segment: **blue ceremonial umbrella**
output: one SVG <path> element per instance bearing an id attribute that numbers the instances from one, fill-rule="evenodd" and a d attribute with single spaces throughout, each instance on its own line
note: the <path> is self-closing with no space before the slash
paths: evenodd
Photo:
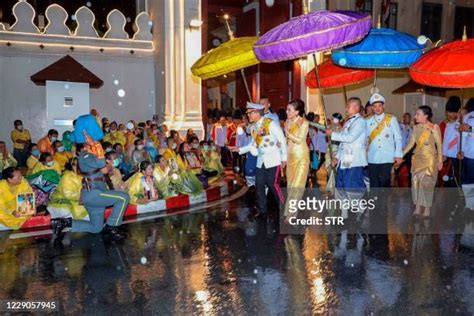
<path id="1" fill-rule="evenodd" d="M 418 43 L 417 38 L 409 34 L 386 28 L 372 28 L 367 36 L 361 41 L 355 44 L 350 45 L 340 49 L 333 50 L 332 55 L 332 59 L 335 64 L 345 67 L 356 68 L 383 69 L 392 69 L 407 68 L 417 60 L 423 53 L 425 46 Z"/>

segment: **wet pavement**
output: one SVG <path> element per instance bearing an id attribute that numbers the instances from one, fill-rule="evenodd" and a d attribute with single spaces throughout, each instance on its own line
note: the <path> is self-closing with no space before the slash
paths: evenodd
<path id="1" fill-rule="evenodd" d="M 0 236 L 0 299 L 29 299 L 58 300 L 62 314 L 148 314 L 291 315 L 329 314 L 334 315 L 438 315 L 450 314 L 474 315 L 474 249 L 464 246 L 461 235 L 449 234 L 434 235 L 404 234 L 392 230 L 389 235 L 321 234 L 311 230 L 302 235 L 281 235 L 278 230 L 278 221 L 254 220 L 249 214 L 254 199 L 250 195 L 200 213 L 172 216 L 152 221 L 124 225 L 129 236 L 123 243 L 115 244 L 104 241 L 100 235 L 67 234 L 61 245 L 53 246 L 49 237 L 9 240 L 6 233 Z"/>

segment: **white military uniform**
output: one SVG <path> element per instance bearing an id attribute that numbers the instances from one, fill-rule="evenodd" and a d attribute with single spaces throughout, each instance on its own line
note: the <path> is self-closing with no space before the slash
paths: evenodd
<path id="1" fill-rule="evenodd" d="M 368 148 L 368 164 L 380 164 L 393 163 L 395 157 L 403 157 L 402 138 L 400 127 L 395 116 L 392 116 L 389 122 L 383 126 L 383 128 L 379 134 L 373 139 Z M 367 119 L 367 135 L 369 136 L 377 126 L 385 117 L 386 113 L 382 113 L 381 115 L 374 115 Z"/>
<path id="2" fill-rule="evenodd" d="M 356 114 L 348 119 L 345 123 L 341 131 L 332 133 L 331 137 L 332 141 L 340 141 L 336 155 L 340 169 L 348 169 L 354 167 L 362 167 L 367 166 L 366 148 L 367 144 L 367 137 L 366 124 L 363 117 L 359 114 Z"/>
<path id="3" fill-rule="evenodd" d="M 459 151 L 459 143 L 460 139 L 459 128 L 459 121 L 458 120 L 447 123 L 444 133 L 443 142 L 443 156 L 451 158 L 456 158 Z"/>
<path id="4" fill-rule="evenodd" d="M 273 121 L 269 125 L 269 134 L 264 136 L 263 137 L 259 145 L 257 145 L 255 139 L 252 138 L 252 141 L 246 146 L 239 148 L 239 154 L 244 154 L 250 152 L 253 154 L 258 156 L 257 161 L 257 168 L 262 168 L 263 164 L 265 168 L 272 168 L 281 165 L 282 161 L 286 162 L 287 158 L 287 145 L 285 136 L 279 124 Z M 260 120 L 251 126 L 251 130 L 258 130 L 262 128 L 265 119 L 263 116 Z"/>
<path id="5" fill-rule="evenodd" d="M 243 147 L 239 148 L 239 154 L 244 154 L 249 152 L 254 155 L 257 155 L 256 174 L 255 184 L 256 188 L 259 211 L 260 214 L 267 214 L 267 204 L 266 187 L 271 191 L 276 199 L 279 206 L 284 205 L 284 197 L 279 185 L 279 176 L 281 171 L 280 167 L 282 162 L 287 162 L 287 147 L 286 138 L 280 126 L 279 122 L 274 121 L 269 118 L 262 117 L 260 120 L 251 125 L 251 131 L 252 139 L 249 144 Z M 249 102 L 246 107 L 251 110 L 263 110 L 263 106 Z M 258 131 L 262 131 L 265 126 L 264 135 L 260 136 L 258 145 L 257 140 Z"/>

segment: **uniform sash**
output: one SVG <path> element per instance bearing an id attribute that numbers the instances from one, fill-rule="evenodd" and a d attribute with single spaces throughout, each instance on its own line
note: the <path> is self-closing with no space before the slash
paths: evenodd
<path id="1" fill-rule="evenodd" d="M 392 115 L 388 114 L 385 114 L 384 118 L 382 119 L 372 131 L 369 136 L 369 146 L 373 140 L 382 132 L 386 124 L 387 125 L 389 123 L 392 118 Z"/>

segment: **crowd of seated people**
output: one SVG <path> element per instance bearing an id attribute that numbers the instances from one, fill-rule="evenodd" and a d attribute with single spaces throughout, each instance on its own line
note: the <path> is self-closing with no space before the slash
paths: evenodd
<path id="1" fill-rule="evenodd" d="M 100 119 L 96 111 L 92 113 L 96 117 L 104 132 L 102 146 L 105 152 L 106 166 L 101 170 L 110 189 L 128 192 L 131 199 L 131 204 L 142 205 L 181 194 L 199 194 L 213 182 L 219 179 L 224 170 L 219 150 L 211 142 L 201 141 L 192 130 L 188 130 L 186 136 L 182 139 L 176 130 L 168 130 L 165 125 L 159 125 L 151 121 L 141 122 L 130 121 L 125 124 L 110 122 L 107 118 Z M 22 128 L 21 133 L 18 129 L 18 120 L 11 137 L 16 149 L 24 151 L 24 158 L 16 160 L 13 154 L 8 153 L 6 142 L 0 141 L 0 170 L 2 174 L 0 182 L 0 225 L 15 229 L 19 228 L 27 218 L 17 212 L 18 204 L 17 195 L 30 192 L 34 193 L 38 212 L 49 212 L 52 217 L 72 217 L 76 219 L 84 219 L 89 215 L 81 203 L 82 175 L 77 166 L 77 158 L 84 147 L 71 141 L 71 132 L 65 132 L 60 140 L 58 131 L 52 129 L 35 144 L 31 138 L 28 130 Z M 18 135 L 22 137 L 21 146 L 16 143 Z"/>

